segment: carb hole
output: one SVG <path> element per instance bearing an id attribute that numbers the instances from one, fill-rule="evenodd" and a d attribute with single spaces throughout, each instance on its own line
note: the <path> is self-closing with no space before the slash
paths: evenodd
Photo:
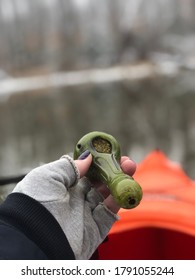
<path id="1" fill-rule="evenodd" d="M 77 144 L 77 148 L 80 149 L 81 148 L 81 144 Z"/>

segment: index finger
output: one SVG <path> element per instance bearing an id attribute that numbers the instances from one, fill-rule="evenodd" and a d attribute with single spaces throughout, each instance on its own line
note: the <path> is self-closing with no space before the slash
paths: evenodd
<path id="1" fill-rule="evenodd" d="M 122 155 L 120 164 L 123 171 L 125 173 L 131 176 L 135 173 L 136 169 L 137 166 L 135 162 L 128 157 L 127 156 L 123 156 Z"/>

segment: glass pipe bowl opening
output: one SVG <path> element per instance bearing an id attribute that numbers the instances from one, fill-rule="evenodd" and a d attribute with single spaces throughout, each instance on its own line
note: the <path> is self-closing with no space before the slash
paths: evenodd
<path id="1" fill-rule="evenodd" d="M 111 154 L 112 152 L 112 147 L 111 143 L 107 140 L 102 138 L 103 137 L 98 136 L 100 137 L 94 137 L 96 138 L 92 139 L 92 144 L 95 150 L 100 153 L 106 153 Z"/>
<path id="2" fill-rule="evenodd" d="M 119 163 L 121 155 L 119 143 L 117 141 L 112 135 L 102 132 L 95 131 L 87 134 L 82 137 L 77 143 L 75 147 L 74 153 L 73 155 L 74 159 L 77 159 L 81 154 L 87 150 L 89 150 L 92 154 L 94 156 L 99 153 L 112 154 L 113 154 Z"/>

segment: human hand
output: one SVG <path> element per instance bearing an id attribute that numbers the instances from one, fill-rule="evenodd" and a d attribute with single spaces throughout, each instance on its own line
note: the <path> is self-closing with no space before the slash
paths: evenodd
<path id="1" fill-rule="evenodd" d="M 115 201 L 113 197 L 110 193 L 110 191 L 106 185 L 100 182 L 91 182 L 93 186 L 104 198 L 104 203 L 108 209 L 109 209 L 114 213 L 116 214 L 119 211 L 120 207 Z M 80 172 L 81 177 L 83 177 L 87 172 L 90 166 L 92 161 L 92 157 L 87 150 L 83 155 L 83 159 L 87 158 L 85 159 L 87 160 L 75 160 L 75 164 L 76 164 Z M 126 156 L 122 156 L 120 162 L 121 168 L 125 174 L 126 174 L 132 177 L 135 172 L 136 168 L 136 166 L 135 162 L 130 159 L 130 158 Z"/>
<path id="2" fill-rule="evenodd" d="M 18 192 L 23 193 L 35 199 L 48 209 L 58 222 L 66 236 L 75 255 L 76 259 L 89 259 L 95 250 L 103 240 L 104 240 L 113 224 L 118 218 L 115 214 L 117 211 L 115 203 L 109 193 L 103 197 L 99 193 L 101 193 L 100 189 L 107 189 L 104 185 L 95 186 L 95 188 L 92 188 L 91 184 L 84 176 L 89 168 L 93 157 L 89 154 L 86 158 L 73 161 L 73 159 L 68 156 L 64 156 L 59 160 L 46 164 L 32 170 L 22 181 L 18 183 L 13 192 Z M 132 175 L 135 169 L 135 165 L 126 157 L 122 157 L 121 162 L 121 168 L 127 173 Z"/>

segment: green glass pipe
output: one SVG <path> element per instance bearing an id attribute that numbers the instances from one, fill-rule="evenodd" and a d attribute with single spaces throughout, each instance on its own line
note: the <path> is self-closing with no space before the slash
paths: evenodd
<path id="1" fill-rule="evenodd" d="M 80 139 L 76 145 L 74 152 L 74 159 L 77 159 L 81 154 L 87 150 L 89 150 L 92 155 L 93 160 L 91 165 L 86 175 L 90 180 L 94 181 L 99 181 L 107 185 L 109 189 L 117 204 L 124 209 L 128 209 L 136 207 L 140 202 L 142 198 L 142 190 L 139 184 L 130 176 L 124 173 L 121 168 L 120 165 L 121 154 L 120 147 L 117 141 L 112 135 L 102 132 L 95 131 L 87 134 Z"/>

